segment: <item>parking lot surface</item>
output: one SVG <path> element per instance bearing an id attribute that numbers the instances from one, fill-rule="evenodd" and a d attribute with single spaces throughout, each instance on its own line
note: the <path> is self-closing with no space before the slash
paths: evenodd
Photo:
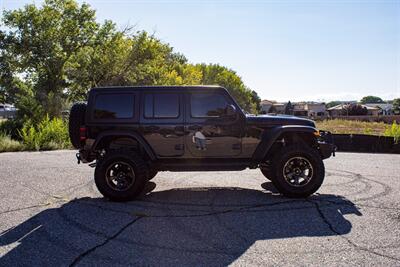
<path id="1" fill-rule="evenodd" d="M 21 153 L 0 153 L 0 266 L 60 266 L 113 265 L 117 266 L 136 265 L 188 266 L 208 265 L 212 266 L 235 265 L 257 266 L 262 265 L 371 265 L 400 266 L 400 155 L 338 153 L 336 157 L 326 160 L 326 179 L 318 193 L 306 200 L 298 200 L 281 197 L 270 182 L 265 179 L 259 170 L 248 170 L 240 172 L 161 172 L 149 183 L 139 200 L 126 203 L 113 203 L 102 198 L 93 183 L 93 169 L 86 165 L 77 165 L 73 151 Z"/>

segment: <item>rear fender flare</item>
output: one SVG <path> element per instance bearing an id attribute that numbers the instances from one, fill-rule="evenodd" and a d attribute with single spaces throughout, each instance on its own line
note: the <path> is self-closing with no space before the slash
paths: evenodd
<path id="1" fill-rule="evenodd" d="M 156 160 L 156 157 L 154 152 L 147 142 L 146 142 L 142 136 L 137 133 L 133 132 L 117 131 L 106 131 L 99 134 L 99 135 L 96 139 L 94 143 L 93 142 L 92 150 L 97 150 L 99 145 L 104 138 L 115 136 L 122 137 L 126 137 L 131 138 L 135 140 L 141 145 L 145 152 L 149 157 L 152 161 Z"/>
<path id="2" fill-rule="evenodd" d="M 262 134 L 261 141 L 253 154 L 252 158 L 252 162 L 256 164 L 260 163 L 265 157 L 273 145 L 280 136 L 285 133 L 310 133 L 312 134 L 318 131 L 316 128 L 309 126 L 284 125 L 264 130 Z"/>

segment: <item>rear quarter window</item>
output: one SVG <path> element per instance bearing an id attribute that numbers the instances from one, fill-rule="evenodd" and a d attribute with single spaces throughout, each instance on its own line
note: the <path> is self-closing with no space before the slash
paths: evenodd
<path id="1" fill-rule="evenodd" d="M 129 119 L 134 117 L 134 112 L 135 94 L 122 93 L 120 94 L 98 94 L 95 98 L 93 117 L 95 119 L 101 120 L 120 119 Z"/>

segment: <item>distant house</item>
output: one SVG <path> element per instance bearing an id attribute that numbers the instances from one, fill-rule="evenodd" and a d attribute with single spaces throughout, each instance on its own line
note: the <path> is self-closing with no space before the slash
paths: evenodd
<path id="1" fill-rule="evenodd" d="M 272 108 L 273 108 L 274 113 L 273 111 L 273 113 L 279 114 L 283 114 L 285 113 L 286 103 L 274 103 Z"/>
<path id="2" fill-rule="evenodd" d="M 297 103 L 293 103 L 293 115 L 297 116 L 301 116 L 305 117 L 308 116 L 308 112 L 306 108 L 306 103 L 304 102 L 299 102 Z"/>
<path id="3" fill-rule="evenodd" d="M 374 108 L 378 108 L 379 110 L 379 115 L 392 115 L 393 113 L 393 106 L 392 104 L 382 103 L 373 103 L 369 104 L 365 104 L 365 106 Z"/>
<path id="4" fill-rule="evenodd" d="M 262 100 L 261 103 L 261 107 L 262 113 L 267 114 L 269 113 L 284 114 L 285 112 L 286 103 L 279 103 L 275 101 L 271 100 Z"/>
<path id="5" fill-rule="evenodd" d="M 313 102 L 298 102 L 293 104 L 294 109 L 293 110 L 293 114 L 296 116 L 309 117 L 313 118 L 316 117 L 322 117 L 326 115 L 326 108 L 325 103 Z"/>
<path id="6" fill-rule="evenodd" d="M 311 102 L 299 102 L 295 103 L 292 103 L 292 111 L 293 115 L 297 116 L 308 117 L 322 117 L 327 115 L 325 103 Z M 285 111 L 287 103 L 279 103 L 275 101 L 265 100 L 261 100 L 261 108 L 264 113 L 268 113 L 285 114 Z"/>
<path id="7" fill-rule="evenodd" d="M 345 104 L 340 104 L 338 105 L 337 105 L 328 109 L 329 116 L 334 117 L 342 116 L 346 116 L 346 114 L 343 114 L 344 105 L 345 106 L 347 105 Z M 376 107 L 372 107 L 365 105 L 361 104 L 362 107 L 367 109 L 367 115 L 372 116 L 377 116 L 379 115 L 379 111 L 380 109 Z"/>
<path id="8" fill-rule="evenodd" d="M 269 113 L 271 108 L 274 103 L 277 103 L 274 101 L 266 100 L 262 100 L 260 104 L 261 104 L 261 109 L 262 113 Z"/>
<path id="9" fill-rule="evenodd" d="M 322 117 L 327 115 L 326 107 L 325 103 L 312 102 L 308 102 L 306 105 L 307 115 L 309 117 Z"/>

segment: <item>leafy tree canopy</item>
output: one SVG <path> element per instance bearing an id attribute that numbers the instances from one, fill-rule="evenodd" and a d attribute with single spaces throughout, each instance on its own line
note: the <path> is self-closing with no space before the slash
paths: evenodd
<path id="1" fill-rule="evenodd" d="M 357 104 L 348 104 L 343 106 L 342 115 L 354 116 L 367 115 L 368 111 L 367 108 L 362 106 L 363 105 Z"/>
<path id="2" fill-rule="evenodd" d="M 326 104 L 326 108 L 330 108 L 338 105 L 342 103 L 342 101 L 331 101 Z"/>
<path id="3" fill-rule="evenodd" d="M 385 102 L 379 97 L 375 96 L 366 96 L 364 97 L 359 101 L 363 104 L 376 103 L 381 103 Z"/>

